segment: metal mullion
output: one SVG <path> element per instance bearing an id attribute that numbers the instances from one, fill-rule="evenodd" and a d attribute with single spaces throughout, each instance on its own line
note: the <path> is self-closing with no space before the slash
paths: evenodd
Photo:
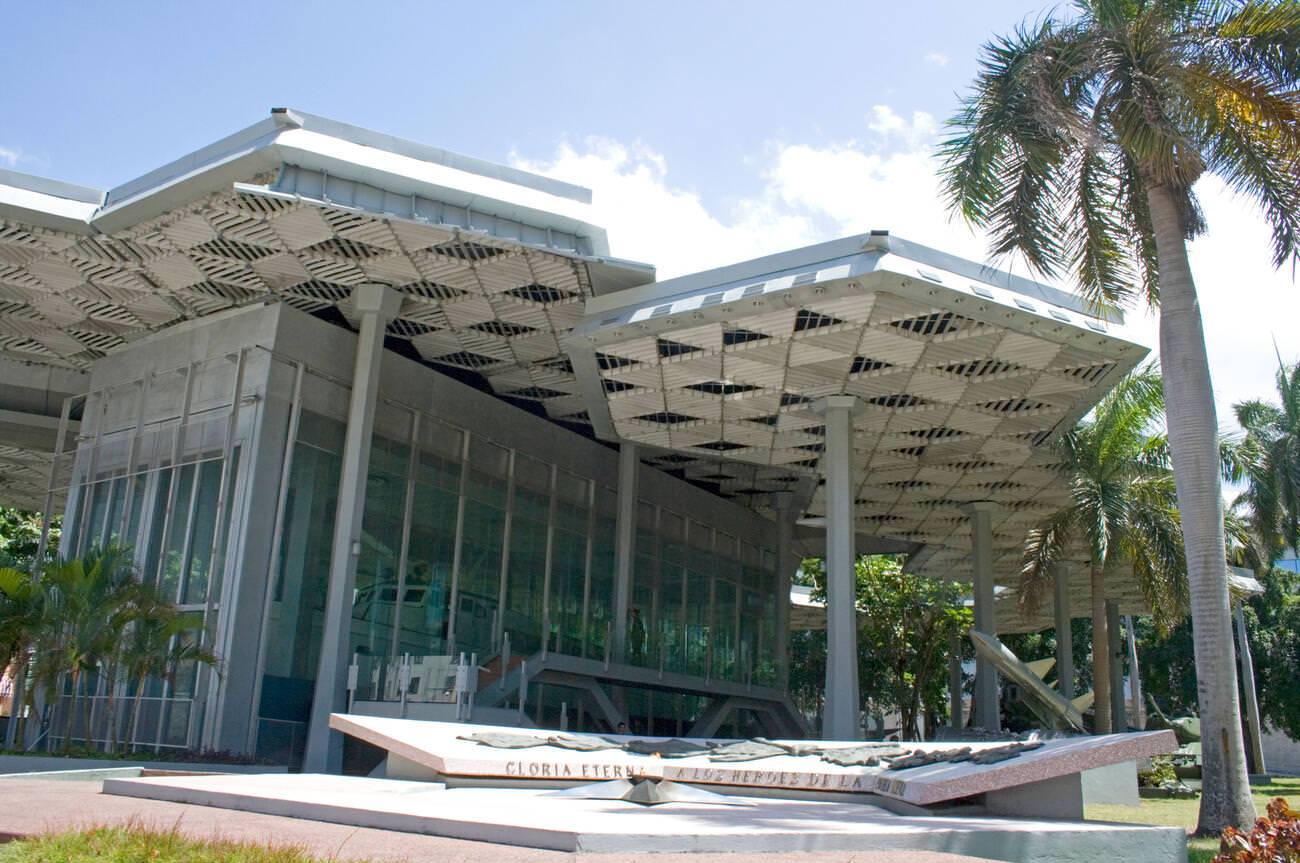
<path id="1" fill-rule="evenodd" d="M 660 593 L 662 586 L 662 566 L 661 545 L 657 540 L 661 535 L 662 508 L 653 506 L 653 529 L 655 540 L 648 551 L 652 558 L 652 588 L 649 618 L 651 625 L 646 626 L 647 634 L 647 651 L 650 647 L 651 635 L 657 647 L 656 662 L 661 664 L 663 654 L 662 633 L 659 619 Z"/>
<path id="2" fill-rule="evenodd" d="M 596 525 L 596 498 L 597 484 L 595 480 L 587 479 L 587 526 L 584 559 L 584 579 L 582 609 L 580 623 L 581 640 L 579 652 L 582 657 L 586 658 L 589 646 L 590 618 L 590 601 Z"/>
<path id="3" fill-rule="evenodd" d="M 268 577 L 261 620 L 257 635 L 258 646 L 254 668 L 253 692 L 250 701 L 250 718 L 247 742 L 248 751 L 255 751 L 259 731 L 257 722 L 266 659 L 267 631 L 276 582 L 279 572 L 277 568 L 282 546 L 284 521 L 287 509 L 288 491 L 296 449 L 296 441 L 300 424 L 305 363 L 297 362 L 290 406 L 289 420 L 283 452 L 267 571 Z"/>
<path id="4" fill-rule="evenodd" d="M 459 583 L 462 564 L 463 542 L 467 492 L 470 467 L 470 449 L 471 435 L 468 430 L 462 430 L 462 438 L 458 504 L 451 582 L 448 593 L 449 598 L 447 639 L 443 649 L 454 655 L 459 596 Z"/>
<path id="5" fill-rule="evenodd" d="M 708 636 L 707 641 L 705 671 L 706 679 L 712 679 L 714 652 L 716 636 L 714 621 L 716 614 L 716 599 L 718 572 L 716 547 L 717 543 L 717 532 L 705 527 L 708 532 L 709 576 L 709 606 L 707 620 Z M 688 520 L 688 524 L 695 523 Z"/>
<path id="6" fill-rule="evenodd" d="M 733 536 L 733 545 L 732 549 L 735 565 L 732 571 L 737 576 L 733 588 L 734 621 L 733 636 L 733 680 L 739 680 L 741 672 L 741 648 L 743 643 L 741 623 L 741 612 L 746 594 L 744 564 L 740 536 Z"/>
<path id="7" fill-rule="evenodd" d="M 152 376 L 151 374 L 141 378 L 139 385 L 139 404 L 137 410 L 136 422 L 132 438 L 129 444 L 127 461 L 125 474 L 128 486 L 123 508 L 121 523 L 121 534 L 124 538 L 129 527 L 132 510 L 134 477 L 135 466 L 138 455 Z"/>
<path id="8" fill-rule="evenodd" d="M 406 491 L 403 510 L 403 519 L 399 542 L 398 573 L 392 621 L 392 632 L 390 656 L 396 662 L 401 634 L 401 609 L 405 592 L 416 483 L 416 474 L 419 462 L 419 440 L 421 417 L 420 411 L 412 409 L 411 414 Z"/>
<path id="9" fill-rule="evenodd" d="M 190 558 L 192 550 L 194 527 L 194 521 L 200 484 L 201 464 L 196 462 L 193 466 L 193 477 L 186 512 L 185 526 L 180 558 L 180 567 L 178 574 L 175 601 L 178 606 L 182 604 L 189 580 Z M 164 556 L 166 550 L 164 544 Z"/>
<path id="10" fill-rule="evenodd" d="M 542 656 L 546 655 L 549 649 L 550 633 L 550 598 L 551 590 L 558 493 L 558 467 L 551 463 L 549 474 L 549 486 L 550 496 L 548 505 L 546 538 L 544 563 L 542 616 Z"/>
<path id="11" fill-rule="evenodd" d="M 225 563 L 225 551 L 226 505 L 230 492 L 228 486 L 233 485 L 236 479 L 232 465 L 234 446 L 237 435 L 246 365 L 247 348 L 239 350 L 236 361 L 235 380 L 223 448 L 213 533 L 208 560 L 209 571 L 205 588 L 205 626 L 213 610 L 213 585 Z"/>
<path id="12" fill-rule="evenodd" d="M 508 587 L 510 552 L 514 511 L 516 483 L 515 469 L 517 451 L 510 448 L 507 469 L 507 491 L 498 595 L 498 605 L 496 617 L 496 630 L 493 634 L 493 645 L 500 646 L 504 632 L 504 620 Z"/>
<path id="13" fill-rule="evenodd" d="M 56 444 L 51 461 L 51 469 L 44 502 L 42 523 L 37 552 L 33 562 L 33 572 L 39 575 L 39 567 L 45 556 L 48 546 L 51 512 L 53 505 L 54 486 L 64 451 L 67 431 L 70 420 L 70 411 L 73 400 L 80 396 L 70 396 L 63 399 L 57 430 Z M 81 501 L 78 500 L 77 504 L 79 509 Z"/>
<path id="14" fill-rule="evenodd" d="M 193 385 L 198 363 L 190 363 L 186 369 L 186 379 L 181 411 L 174 435 L 170 463 L 170 477 L 167 502 L 165 506 L 158 565 L 154 575 L 154 583 L 161 585 L 171 527 L 180 479 L 180 467 L 179 462 L 182 455 L 186 424 L 192 403 Z"/>
<path id="15" fill-rule="evenodd" d="M 89 535 L 89 519 L 93 505 L 95 474 L 98 468 L 99 450 L 102 439 L 103 426 L 106 421 L 107 407 L 107 399 L 103 396 L 108 390 L 101 390 L 98 404 L 100 416 L 95 428 L 86 478 L 82 485 L 82 498 L 79 502 L 81 513 L 78 519 L 78 525 L 81 535 L 74 544 L 78 554 L 86 549 L 86 540 Z"/>
<path id="16" fill-rule="evenodd" d="M 160 473 L 156 468 L 144 472 L 145 480 L 145 486 L 142 498 L 142 506 L 143 510 L 137 536 L 145 538 L 143 542 L 136 541 L 134 555 L 137 571 L 142 572 L 147 559 L 148 547 L 154 519 L 153 507 L 146 504 L 156 498 L 158 491 L 158 480 Z"/>

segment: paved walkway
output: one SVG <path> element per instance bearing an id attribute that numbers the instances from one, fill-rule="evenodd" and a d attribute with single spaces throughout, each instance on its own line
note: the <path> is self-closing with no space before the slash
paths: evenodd
<path id="1" fill-rule="evenodd" d="M 577 854 L 364 828 L 216 808 L 99 794 L 99 781 L 0 780 L 0 833 L 22 836 L 81 827 L 135 823 L 162 829 L 176 828 L 188 836 L 199 839 L 217 838 L 302 847 L 318 857 L 336 860 L 354 860 L 465 863 L 571 863 L 632 863 L 776 863 L 793 855 L 733 854 Z M 976 858 L 939 852 L 822 852 L 797 855 L 802 863 L 982 863 Z"/>

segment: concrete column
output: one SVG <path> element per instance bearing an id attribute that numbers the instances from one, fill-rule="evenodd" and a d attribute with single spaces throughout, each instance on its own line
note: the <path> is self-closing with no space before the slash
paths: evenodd
<path id="1" fill-rule="evenodd" d="M 823 738 L 852 741 L 860 736 L 858 719 L 860 707 L 857 654 L 855 548 L 854 416 L 862 404 L 855 395 L 828 396 L 815 404 L 815 410 L 825 418 L 826 444 L 822 460 L 825 475 L 826 525 L 827 631 L 827 671 L 823 725 Z"/>
<path id="2" fill-rule="evenodd" d="M 783 691 L 788 689 L 790 664 L 789 657 L 790 603 L 790 592 L 793 572 L 791 563 L 794 496 L 791 492 L 779 492 L 771 495 L 771 505 L 776 514 L 776 612 L 775 641 L 772 655 L 776 658 L 779 684 Z"/>
<path id="3" fill-rule="evenodd" d="M 1064 564 L 1057 563 L 1054 569 L 1054 603 L 1056 638 L 1057 642 L 1056 663 L 1058 678 L 1058 692 L 1067 700 L 1074 700 L 1074 675 L 1068 573 Z"/>
<path id="4" fill-rule="evenodd" d="M 963 727 L 963 703 L 962 638 L 960 632 L 955 630 L 950 634 L 949 653 L 949 691 L 950 727 L 956 731 L 961 731 Z"/>
<path id="5" fill-rule="evenodd" d="M 1111 727 L 1113 733 L 1123 733 L 1127 731 L 1128 726 L 1123 683 L 1124 649 L 1120 626 L 1120 617 L 1116 601 L 1107 599 L 1106 608 L 1108 653 L 1110 657 L 1110 678 L 1111 686 L 1110 697 Z"/>
<path id="6" fill-rule="evenodd" d="M 1234 609 L 1237 630 L 1239 662 L 1245 696 L 1246 715 L 1249 732 L 1250 755 L 1255 774 L 1266 774 L 1267 770 L 1262 745 L 1262 729 L 1256 689 L 1252 654 L 1250 649 L 1241 602 L 1236 602 Z"/>
<path id="7" fill-rule="evenodd" d="M 626 661 L 627 632 L 632 573 L 634 565 L 638 492 L 638 474 L 639 462 L 637 445 L 624 441 L 620 446 L 618 476 L 614 593 L 612 606 L 613 628 L 612 662 L 621 663 Z"/>
<path id="8" fill-rule="evenodd" d="M 345 708 L 346 699 L 346 675 L 352 649 L 350 633 L 357 560 L 359 555 L 370 449 L 386 325 L 400 307 L 400 295 L 384 285 L 368 284 L 355 288 L 352 299 L 360 320 L 341 469 L 325 610 L 321 655 L 315 687 L 303 768 L 304 772 L 340 772 L 342 763 L 342 736 L 328 730 L 329 713 Z"/>
<path id="9" fill-rule="evenodd" d="M 975 630 L 990 636 L 996 637 L 995 601 L 991 518 L 996 504 L 990 501 L 976 501 L 963 506 L 970 519 L 972 540 L 972 563 Z M 975 691 L 975 711 L 981 727 L 990 731 L 1000 731 L 1000 710 L 996 672 L 991 663 L 977 657 Z"/>

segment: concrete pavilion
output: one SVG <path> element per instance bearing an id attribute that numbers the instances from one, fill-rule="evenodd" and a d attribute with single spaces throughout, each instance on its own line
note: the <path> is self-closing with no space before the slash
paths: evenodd
<path id="1" fill-rule="evenodd" d="M 141 743 L 247 751 L 336 769 L 342 743 L 325 724 L 331 709 L 448 719 L 448 662 L 465 652 L 487 668 L 475 707 L 487 720 L 608 727 L 628 718 L 652 733 L 798 732 L 802 722 L 786 696 L 790 574 L 800 553 L 825 550 L 830 575 L 827 737 L 856 737 L 856 667 L 850 572 L 854 553 L 909 551 L 911 565 L 937 577 L 974 580 L 977 624 L 984 631 L 1034 630 L 1087 612 L 1087 576 L 1081 567 L 1061 567 L 1056 621 L 1024 617 L 1013 603 L 993 603 L 994 584 L 1014 585 L 1024 531 L 1066 500 L 1048 445 L 1147 354 L 1116 317 L 1097 319 L 1076 296 L 877 231 L 659 283 L 651 266 L 613 259 L 583 188 L 282 108 L 265 120 L 113 190 L 99 191 L 0 170 L 0 504 L 65 513 L 65 552 L 114 539 L 134 547 L 140 572 L 206 623 L 209 642 L 225 660 L 222 676 L 197 671 L 150 690 Z M 1117 612 L 1147 611 L 1134 590 L 1117 585 Z M 994 674 L 982 671 L 978 703 L 995 704 Z"/>

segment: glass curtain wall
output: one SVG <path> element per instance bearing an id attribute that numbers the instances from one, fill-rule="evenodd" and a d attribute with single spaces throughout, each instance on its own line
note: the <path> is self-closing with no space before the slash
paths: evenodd
<path id="1" fill-rule="evenodd" d="M 454 624 L 455 650 L 486 656 L 495 650 L 500 598 L 500 578 L 504 556 L 511 451 L 478 437 L 471 437 L 465 489 L 464 513 L 460 565 Z"/>
<path id="2" fill-rule="evenodd" d="M 564 470 L 557 470 L 555 493 L 555 516 L 552 533 L 552 550 L 548 615 L 551 648 L 561 653 L 580 657 L 583 650 L 583 609 L 587 573 L 590 482 Z"/>
<path id="3" fill-rule="evenodd" d="M 551 470 L 547 464 L 519 453 L 515 454 L 508 562 L 505 583 L 505 605 L 502 619 L 503 631 L 509 634 L 512 654 L 517 656 L 535 652 L 541 649 L 551 498 Z"/>
<path id="4" fill-rule="evenodd" d="M 444 700 L 446 657 L 464 652 L 487 662 L 500 652 L 508 634 L 513 656 L 521 658 L 542 649 L 603 660 L 612 630 L 617 498 L 614 489 L 390 401 L 381 405 L 372 442 L 349 648 L 361 661 L 357 699 L 398 699 L 396 666 L 411 663 L 407 701 Z M 628 662 L 667 671 L 732 680 L 776 678 L 770 655 L 775 603 L 769 553 L 673 511 L 642 500 L 637 506 L 637 543 L 630 606 Z M 322 413 L 302 409 L 293 451 L 268 618 L 258 726 L 258 753 L 292 762 L 297 758 L 310 707 L 319 655 L 345 424 Z M 628 691 L 629 705 L 651 727 L 672 730 L 689 723 L 703 702 L 696 698 Z M 212 469 L 190 463 L 175 474 L 177 508 L 208 512 L 204 489 Z M 167 563 L 187 541 L 184 530 L 151 537 L 148 553 L 161 573 L 183 591 L 185 565 Z M 156 483 L 167 498 L 173 477 L 164 471 Z M 333 384 L 335 408 L 346 401 L 346 388 Z M 146 492 L 140 512 L 158 507 Z M 547 698 L 548 712 L 569 700 Z M 583 721 L 575 700 L 573 722 Z"/>
<path id="5" fill-rule="evenodd" d="M 234 523 L 243 442 L 257 425 L 255 411 L 240 409 L 245 397 L 256 390 L 255 374 L 243 375 L 250 366 L 264 368 L 265 355 L 252 348 L 237 355 L 151 373 L 148 377 L 88 393 L 83 414 L 92 435 L 79 443 L 76 453 L 60 454 L 74 464 L 51 481 L 51 492 L 67 496 L 61 555 L 67 559 L 113 543 L 127 549 L 138 579 L 153 586 L 200 625 L 206 647 L 212 647 L 221 608 L 222 577 L 229 563 L 227 548 L 238 529 Z M 84 690 L 93 695 L 92 726 L 68 731 L 78 739 L 99 744 L 110 736 L 109 719 L 118 724 L 112 735 L 134 749 L 196 746 L 202 732 L 201 701 L 207 697 L 207 679 L 193 663 L 182 663 L 143 683 L 120 674 L 112 691 L 92 674 Z M 67 704 L 55 703 L 55 729 L 62 728 L 58 714 Z M 111 699 L 118 703 L 115 712 L 101 708 Z M 240 387 L 238 401 L 233 391 L 237 381 Z"/>

